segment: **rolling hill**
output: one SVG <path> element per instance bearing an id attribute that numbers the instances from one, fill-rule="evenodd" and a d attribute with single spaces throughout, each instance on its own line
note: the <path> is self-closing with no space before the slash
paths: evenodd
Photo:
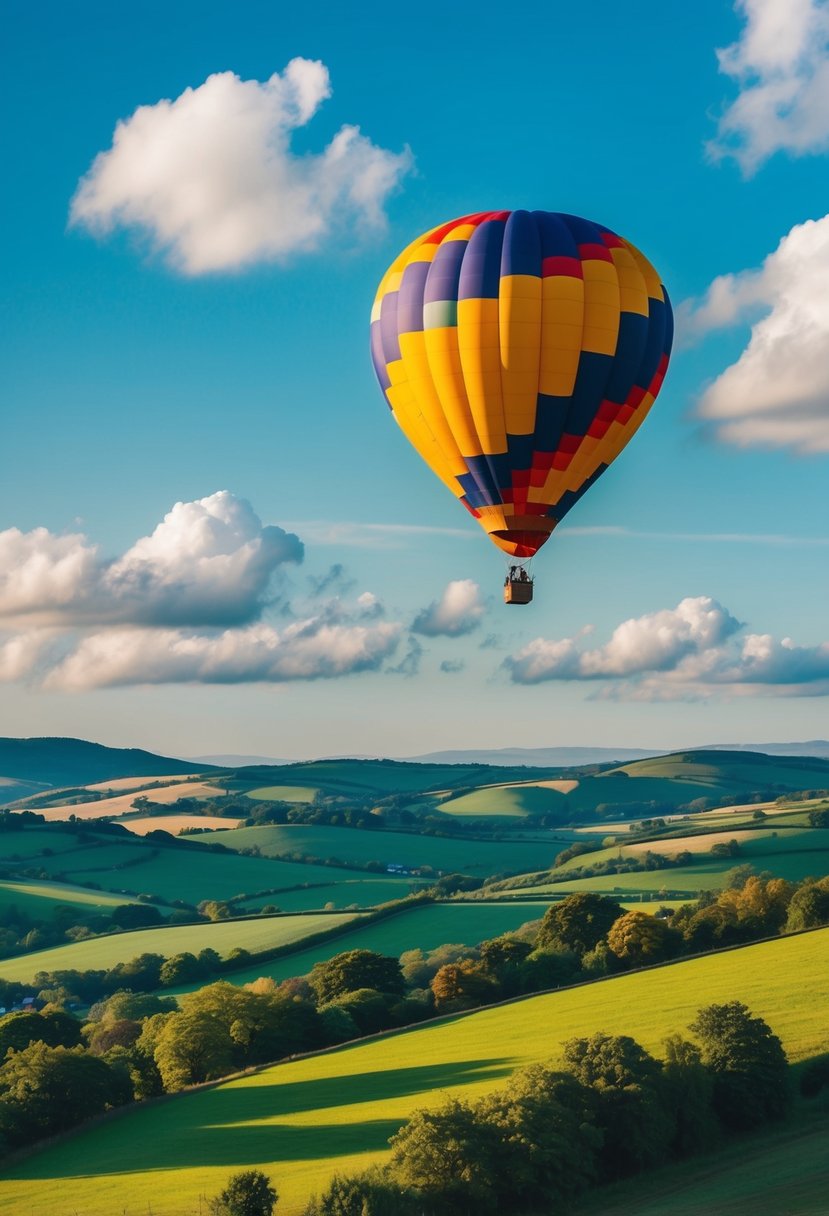
<path id="1" fill-rule="evenodd" d="M 182 775 L 205 771 L 206 765 L 164 757 L 139 749 L 112 748 L 79 739 L 54 737 L 32 738 L 0 737 L 0 805 L 52 788 L 83 785 L 115 778 L 159 774 Z"/>
<path id="2" fill-rule="evenodd" d="M 124 1111 L 10 1166 L 0 1184 L 0 1212 L 15 1214 L 35 1208 L 41 1216 L 61 1216 L 74 1210 L 86 1216 L 111 1216 L 129 1195 L 129 1212 L 152 1210 L 155 1216 L 196 1216 L 205 1195 L 214 1194 L 235 1169 L 259 1167 L 275 1179 L 283 1216 L 296 1216 L 310 1193 L 321 1188 L 333 1172 L 355 1172 L 385 1156 L 388 1139 L 415 1108 L 439 1104 L 449 1095 L 473 1097 L 499 1087 L 516 1067 L 555 1056 L 566 1039 L 599 1031 L 631 1035 L 658 1055 L 664 1035 L 687 1028 L 701 1004 L 739 999 L 772 1025 L 793 1061 L 808 1059 L 826 1050 L 825 1010 L 829 1001 L 829 928 L 512 1002 L 273 1066 L 235 1080 Z"/>

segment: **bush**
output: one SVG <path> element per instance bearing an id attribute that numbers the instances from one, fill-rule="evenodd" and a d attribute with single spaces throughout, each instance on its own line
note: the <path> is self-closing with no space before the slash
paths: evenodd
<path id="1" fill-rule="evenodd" d="M 278 1194 L 265 1174 L 257 1170 L 246 1170 L 231 1176 L 226 1187 L 213 1199 L 209 1202 L 209 1209 L 213 1216 L 271 1216 L 278 1199 Z"/>

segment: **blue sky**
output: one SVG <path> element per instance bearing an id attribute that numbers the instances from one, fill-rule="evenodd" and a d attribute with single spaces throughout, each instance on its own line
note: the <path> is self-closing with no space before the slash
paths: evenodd
<path id="1" fill-rule="evenodd" d="M 0 522 L 0 734 L 70 734 L 184 754 L 244 750 L 285 757 L 347 752 L 407 755 L 446 746 L 647 745 L 810 738 L 829 734 L 827 463 L 829 456 L 829 236 L 825 228 L 829 98 L 829 15 L 819 0 L 700 3 L 682 11 L 645 0 L 635 4 L 482 6 L 433 14 L 386 6 L 230 4 L 11 6 L 3 76 L 7 188 L 1 200 L 8 292 L 1 343 L 4 409 Z M 562 209 L 602 221 L 641 247 L 658 268 L 678 309 L 678 343 L 664 389 L 643 430 L 536 559 L 537 602 L 521 612 L 499 604 L 503 559 L 408 447 L 389 417 L 367 358 L 368 315 L 378 279 L 399 249 L 428 226 L 488 207 Z"/>

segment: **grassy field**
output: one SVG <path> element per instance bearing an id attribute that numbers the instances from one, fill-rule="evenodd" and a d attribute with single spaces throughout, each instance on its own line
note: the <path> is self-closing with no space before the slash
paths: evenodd
<path id="1" fill-rule="evenodd" d="M 271 785 L 313 787 L 332 794 L 384 794 L 397 792 L 420 793 L 532 778 L 557 778 L 561 776 L 561 768 L 528 769 L 522 766 L 513 768 L 478 764 L 430 764 L 385 760 L 327 759 L 272 767 L 250 768 L 238 772 L 231 782 L 234 789 L 245 790 Z"/>
<path id="2" fill-rule="evenodd" d="M 0 833 L 0 863 L 21 859 L 38 858 L 45 850 L 47 854 L 64 852 L 78 847 L 78 837 L 67 829 L 48 829 L 28 828 L 24 830 L 9 831 Z"/>
<path id="3" fill-rule="evenodd" d="M 154 1216 L 196 1216 L 201 1196 L 215 1194 L 230 1173 L 241 1168 L 261 1168 L 277 1182 L 282 1216 L 296 1216 L 306 1198 L 335 1172 L 352 1172 L 383 1158 L 389 1137 L 415 1108 L 437 1104 L 449 1094 L 474 1097 L 500 1086 L 515 1067 L 556 1056 L 562 1040 L 599 1031 L 630 1034 L 656 1053 L 665 1034 L 685 1029 L 702 1003 L 739 999 L 770 1022 L 795 1062 L 826 1050 L 825 1010 L 829 1001 L 829 930 L 823 930 L 512 1003 L 276 1066 L 222 1085 L 126 1112 L 12 1166 L 0 1184 L 0 1211 L 15 1215 L 36 1211 L 39 1216 L 137 1216 L 151 1210 Z"/>
<path id="4" fill-rule="evenodd" d="M 330 867 L 328 871 L 330 878 L 329 884 L 303 889 L 281 891 L 274 895 L 256 897 L 239 905 L 249 912 L 270 904 L 277 906 L 281 911 L 290 912 L 318 910 L 347 909 L 358 907 L 368 908 L 402 898 L 428 886 L 427 882 L 404 878 L 367 876 L 358 878 L 351 872 Z"/>
<path id="5" fill-rule="evenodd" d="M 308 786 L 286 785 L 269 785 L 247 791 L 247 796 L 256 800 L 263 800 L 282 801 L 296 803 L 311 803 L 319 790 Z"/>
<path id="6" fill-rule="evenodd" d="M 13 906 L 37 920 L 49 919 L 56 906 L 70 906 L 81 920 L 90 915 L 111 912 L 113 908 L 133 901 L 124 897 L 102 892 L 94 892 L 75 886 L 36 880 L 9 881 L 4 879 L 0 884 L 0 910 L 4 911 Z"/>
<path id="7" fill-rule="evenodd" d="M 367 949 L 395 957 L 407 950 L 418 948 L 430 950 L 447 943 L 473 945 L 516 929 L 525 923 L 542 917 L 548 904 L 527 902 L 519 904 L 428 904 L 405 911 L 388 919 L 365 925 L 355 924 L 352 931 L 328 942 L 301 949 L 290 955 L 240 970 L 227 976 L 234 984 L 245 984 L 265 974 L 279 981 L 290 977 L 307 974 L 315 963 L 326 960 L 336 954 L 351 949 Z M 175 991 L 188 991 L 200 985 L 191 985 Z"/>
<path id="8" fill-rule="evenodd" d="M 461 872 L 484 877 L 499 873 L 517 873 L 551 864 L 558 853 L 570 843 L 571 834 L 560 836 L 556 832 L 540 830 L 527 839 L 484 840 L 452 839 L 399 832 L 379 831 L 318 825 L 289 825 L 283 826 L 246 827 L 224 832 L 216 839 L 205 833 L 193 837 L 207 841 L 217 839 L 226 847 L 240 849 L 256 846 L 265 855 L 296 853 L 319 857 L 337 858 L 346 863 L 365 864 L 373 860 L 385 864 L 401 864 L 411 869 L 426 865 L 444 873 Z"/>
<path id="9" fill-rule="evenodd" d="M 128 891 L 156 895 L 166 902 L 178 899 L 194 904 L 206 899 L 225 900 L 243 894 L 254 896 L 260 893 L 314 885 L 329 887 L 345 882 L 356 884 L 364 878 L 371 881 L 372 875 L 319 865 L 310 865 L 194 849 L 191 856 L 186 855 L 187 843 L 178 848 L 153 848 L 148 841 L 100 837 L 69 854 L 37 859 L 49 874 L 81 885 L 91 881 L 110 891 Z M 348 904 L 372 899 L 374 888 L 366 884 L 359 893 L 353 884 L 348 889 Z M 384 878 L 384 892 L 394 891 L 395 885 L 402 895 L 408 893 L 410 883 L 404 879 Z M 313 896 L 309 907 L 320 907 L 336 897 L 328 893 L 324 899 Z M 263 897 L 263 902 L 283 903 L 277 898 Z"/>
<path id="10" fill-rule="evenodd" d="M 476 790 L 468 794 L 442 802 L 437 806 L 441 813 L 462 818 L 524 818 L 530 815 L 539 815 L 558 810 L 567 805 L 565 797 L 561 790 L 544 785 L 521 784 L 513 786 L 499 786 Z"/>
<path id="11" fill-rule="evenodd" d="M 38 972 L 65 969 L 88 970 L 109 969 L 119 962 L 129 960 L 143 953 L 154 953 L 169 957 L 186 950 L 197 955 L 202 949 L 212 948 L 223 958 L 238 946 L 254 952 L 298 942 L 309 935 L 348 923 L 353 914 L 318 914 L 304 916 L 266 917 L 247 920 L 172 926 L 110 935 L 35 952 L 12 959 L 0 960 L 0 978 L 26 983 Z"/>
<path id="12" fill-rule="evenodd" d="M 827 1191 L 829 1187 L 829 1157 L 825 1151 L 829 1129 L 829 1112 L 819 1111 L 764 1134 L 730 1144 L 721 1151 L 680 1165 L 672 1166 L 594 1194 L 589 1200 L 571 1209 L 573 1216 L 698 1216 L 704 1212 L 717 1216 L 824 1216 L 827 1210 Z"/>

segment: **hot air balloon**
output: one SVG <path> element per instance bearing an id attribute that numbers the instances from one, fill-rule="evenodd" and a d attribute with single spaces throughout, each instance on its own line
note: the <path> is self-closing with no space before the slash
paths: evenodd
<path id="1" fill-rule="evenodd" d="M 604 226 L 566 213 L 516 211 L 485 212 L 461 217 L 421 235 L 391 264 L 380 284 L 371 314 L 371 351 L 375 371 L 394 418 L 413 447 L 511 561 L 504 588 L 507 603 L 530 603 L 533 583 L 526 566 L 558 524 L 634 436 L 659 392 L 668 365 L 673 329 L 671 306 L 658 274 L 637 248 Z"/>

